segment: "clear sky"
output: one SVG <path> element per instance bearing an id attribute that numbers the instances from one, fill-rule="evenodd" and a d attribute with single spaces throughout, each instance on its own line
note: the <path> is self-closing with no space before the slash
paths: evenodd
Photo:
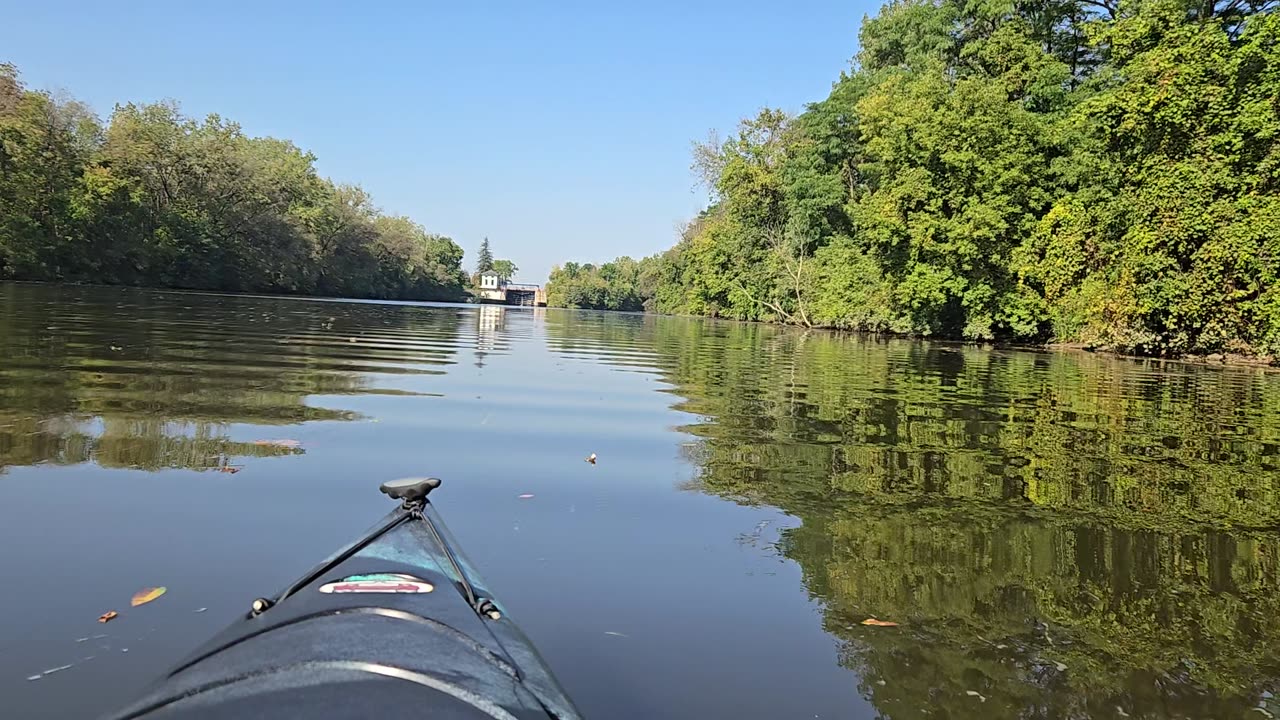
<path id="1" fill-rule="evenodd" d="M 408 215 L 435 232 L 451 235 L 466 251 L 468 268 L 482 237 L 489 236 L 496 256 L 517 262 L 520 280 L 541 283 L 552 265 L 567 259 L 599 262 L 623 254 L 641 257 L 673 245 L 678 224 L 694 215 L 707 200 L 689 170 L 691 142 L 714 128 L 725 132 L 766 104 L 795 112 L 826 95 L 855 52 L 860 20 L 879 6 L 871 0 L 702 0 L 631 2 L 288 2 L 83 2 L 0 0 L 0 61 L 15 62 L 29 87 L 67 91 L 106 117 L 116 102 L 174 99 L 193 117 L 215 112 L 241 123 L 248 133 L 285 138 L 316 154 L 322 174 L 365 187 L 385 212 Z"/>

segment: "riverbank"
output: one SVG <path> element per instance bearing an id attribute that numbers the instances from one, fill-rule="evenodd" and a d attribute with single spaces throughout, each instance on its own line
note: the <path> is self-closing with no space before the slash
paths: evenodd
<path id="1" fill-rule="evenodd" d="M 1146 359 L 1158 359 L 1203 365 L 1223 365 L 1280 369 L 1280 358 L 1269 354 L 1251 354 L 1235 352 L 1201 354 L 1197 353 L 1189 353 L 1172 357 L 1164 357 L 1135 354 L 1109 348 L 1092 346 L 1081 343 L 1048 343 L 1040 347 L 1052 350 L 1070 350 L 1117 355 L 1123 357 Z"/>
<path id="2" fill-rule="evenodd" d="M 814 331 L 844 335 L 892 339 L 918 340 L 948 345 L 986 347 L 1035 351 L 1070 351 L 1137 359 L 1179 362 L 1201 365 L 1221 365 L 1280 369 L 1280 358 L 1273 354 L 1236 351 L 1217 353 L 1187 353 L 1168 355 L 1134 353 L 1110 346 L 1075 342 L 1056 342 L 1034 343 L 1011 341 L 975 340 L 883 331 L 866 331 L 816 325 L 807 326 L 756 319 L 742 319 L 695 315 L 686 313 L 661 313 L 643 310 L 615 310 L 600 308 L 570 308 L 560 305 L 553 308 L 591 310 L 659 317 L 672 317 L 758 324 L 804 331 Z"/>

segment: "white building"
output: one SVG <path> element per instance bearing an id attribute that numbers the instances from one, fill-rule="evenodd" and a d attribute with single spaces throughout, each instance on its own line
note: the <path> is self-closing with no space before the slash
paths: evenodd
<path id="1" fill-rule="evenodd" d="M 506 298 L 506 289 L 507 281 L 497 272 L 491 270 L 480 273 L 478 289 L 479 291 L 478 295 L 482 300 L 486 300 L 500 302 L 505 302 Z"/>

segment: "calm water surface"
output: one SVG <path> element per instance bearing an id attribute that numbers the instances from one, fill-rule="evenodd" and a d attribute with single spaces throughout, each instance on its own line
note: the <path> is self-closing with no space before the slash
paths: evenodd
<path id="1" fill-rule="evenodd" d="M 599 718 L 1265 718 L 1280 711 L 1280 466 L 1280 376 L 1261 371 L 841 337 L 754 325 L 570 311 L 338 302 L 0 284 L 0 694 L 5 718 L 89 718 L 124 701 L 169 664 L 382 516 L 388 506 L 375 487 L 385 478 L 432 473 L 446 479 L 436 503 L 462 543 L 588 716 Z M 170 590 L 150 606 L 127 608 L 134 591 L 157 584 Z M 869 617 L 899 622 L 899 627 L 864 627 Z M 108 609 L 122 616 L 106 626 L 95 620 Z"/>

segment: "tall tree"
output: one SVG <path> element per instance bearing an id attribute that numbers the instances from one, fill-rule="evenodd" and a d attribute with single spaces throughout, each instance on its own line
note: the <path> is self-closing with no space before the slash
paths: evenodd
<path id="1" fill-rule="evenodd" d="M 490 246 L 489 240 L 486 236 L 482 241 L 481 245 L 477 254 L 476 269 L 476 274 L 487 272 L 494 269 L 494 258 Z"/>

